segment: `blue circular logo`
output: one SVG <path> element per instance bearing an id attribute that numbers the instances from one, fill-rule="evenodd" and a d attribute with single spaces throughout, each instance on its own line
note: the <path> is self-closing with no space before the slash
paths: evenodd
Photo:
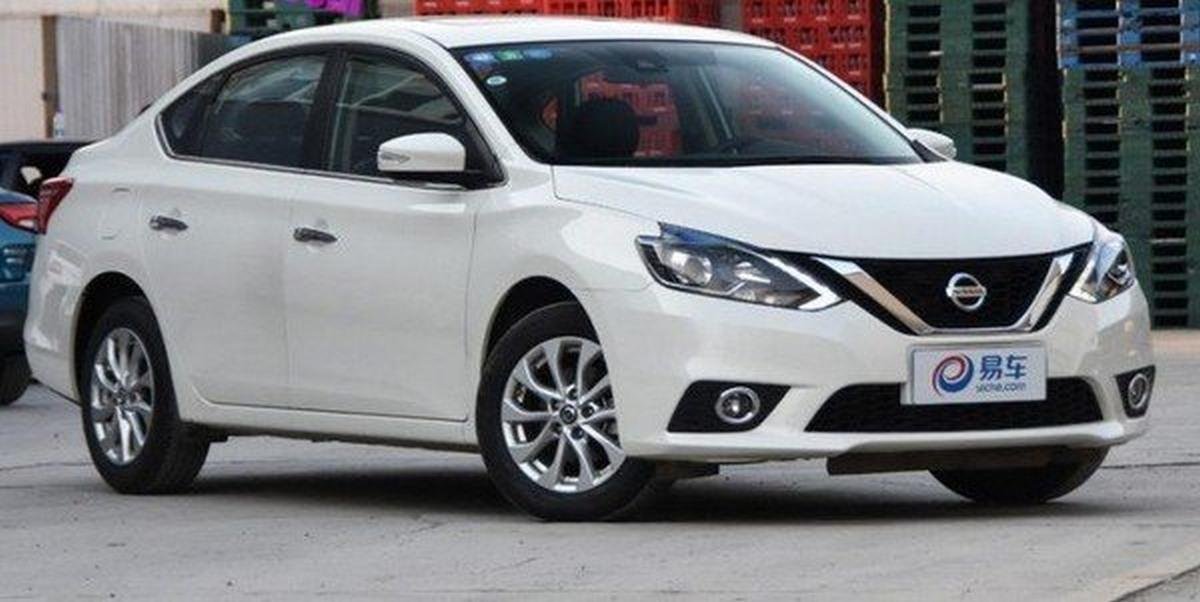
<path id="1" fill-rule="evenodd" d="M 933 372 L 932 383 L 934 390 L 940 395 L 957 393 L 963 391 L 970 383 L 974 374 L 974 367 L 971 359 L 962 355 L 953 355 L 941 361 Z"/>

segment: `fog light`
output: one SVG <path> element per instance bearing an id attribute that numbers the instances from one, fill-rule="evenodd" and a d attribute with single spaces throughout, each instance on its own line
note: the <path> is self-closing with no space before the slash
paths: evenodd
<path id="1" fill-rule="evenodd" d="M 1144 416 L 1147 412 L 1152 395 L 1155 372 L 1154 366 L 1145 368 L 1117 375 L 1116 379 L 1122 398 L 1124 408 L 1126 415 L 1132 418 L 1138 418 Z"/>
<path id="2" fill-rule="evenodd" d="M 754 390 L 747 387 L 736 387 L 725 390 L 721 393 L 714 407 L 715 412 L 722 422 L 732 425 L 739 425 L 747 423 L 755 419 L 761 408 L 761 402 L 759 396 Z"/>
<path id="3" fill-rule="evenodd" d="M 1150 395 L 1150 382 L 1148 377 L 1143 373 L 1138 373 L 1132 378 L 1127 386 L 1126 396 L 1129 401 L 1129 406 L 1132 411 L 1141 413 L 1144 412 L 1149 401 Z"/>

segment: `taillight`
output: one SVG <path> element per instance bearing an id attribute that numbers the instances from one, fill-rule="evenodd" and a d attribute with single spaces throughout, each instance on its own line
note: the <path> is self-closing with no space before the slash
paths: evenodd
<path id="1" fill-rule="evenodd" d="M 44 181 L 40 186 L 36 220 L 36 231 L 43 234 L 47 232 L 49 220 L 62 201 L 72 189 L 74 180 L 67 177 L 55 177 Z"/>
<path id="2" fill-rule="evenodd" d="M 37 232 L 38 202 L 18 202 L 10 203 L 0 204 L 0 220 L 1 220 L 13 227 L 31 232 Z"/>

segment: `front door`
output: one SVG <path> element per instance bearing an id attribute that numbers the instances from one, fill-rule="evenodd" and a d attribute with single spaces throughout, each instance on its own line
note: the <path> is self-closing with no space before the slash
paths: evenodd
<path id="1" fill-rule="evenodd" d="M 467 415 L 464 332 L 466 290 L 476 208 L 490 193 L 398 183 L 375 170 L 378 145 L 392 137 L 421 132 L 446 132 L 471 145 L 467 122 L 440 85 L 415 64 L 396 56 L 347 55 L 340 80 L 334 87 L 322 175 L 305 175 L 297 193 L 290 220 L 294 237 L 285 254 L 285 290 L 293 392 L 299 407 L 337 412 L 462 421 Z"/>

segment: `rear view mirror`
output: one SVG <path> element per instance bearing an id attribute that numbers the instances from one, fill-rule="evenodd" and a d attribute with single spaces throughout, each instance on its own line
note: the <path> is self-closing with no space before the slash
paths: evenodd
<path id="1" fill-rule="evenodd" d="M 954 159 L 957 154 L 955 142 L 949 137 L 934 131 L 918 128 L 910 128 L 908 132 L 912 139 L 929 149 L 949 159 Z"/>
<path id="2" fill-rule="evenodd" d="M 428 179 L 425 175 L 434 174 L 461 173 L 465 171 L 466 151 L 462 143 L 452 136 L 444 133 L 421 133 L 393 138 L 380 145 L 377 154 L 377 169 L 386 174 L 400 176 L 413 176 L 405 179 Z"/>

